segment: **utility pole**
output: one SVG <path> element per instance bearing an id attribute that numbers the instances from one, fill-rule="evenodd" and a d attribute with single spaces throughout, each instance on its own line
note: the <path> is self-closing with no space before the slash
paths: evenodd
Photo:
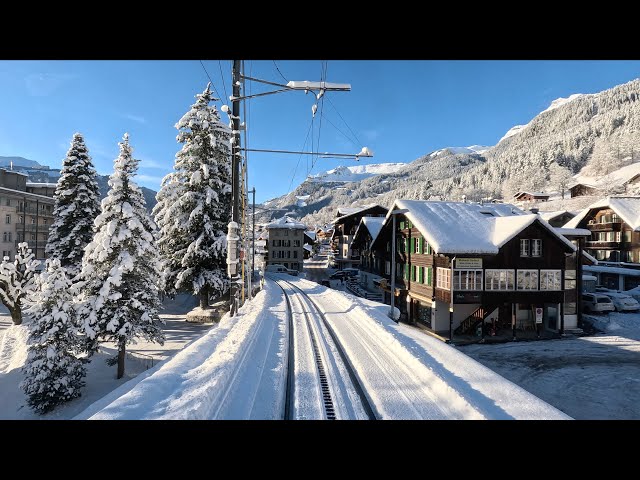
<path id="1" fill-rule="evenodd" d="M 253 211 L 252 220 L 252 249 L 251 272 L 252 276 L 255 269 L 255 198 L 256 190 L 254 186 L 253 189 L 247 193 L 251 193 L 253 195 L 252 200 L 252 213 Z"/>
<path id="2" fill-rule="evenodd" d="M 239 167 L 240 145 L 240 124 L 239 120 L 240 112 L 240 60 L 234 60 L 232 70 L 232 132 L 233 136 L 232 153 L 232 199 L 233 203 L 232 208 L 232 223 L 236 223 L 236 229 L 239 221 Z M 230 317 L 236 313 L 238 306 L 238 270 L 237 262 L 234 270 L 230 264 L 231 289 L 230 292 Z M 239 257 L 238 252 L 238 241 L 229 245 L 228 243 L 228 248 L 235 249 L 235 252 L 228 252 L 228 257 L 236 259 Z"/>

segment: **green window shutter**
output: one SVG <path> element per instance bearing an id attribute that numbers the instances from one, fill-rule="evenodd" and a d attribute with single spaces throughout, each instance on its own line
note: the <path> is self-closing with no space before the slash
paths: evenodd
<path id="1" fill-rule="evenodd" d="M 408 238 L 404 238 L 404 251 L 405 253 L 408 252 L 409 239 Z"/>
<path id="2" fill-rule="evenodd" d="M 419 237 L 419 248 L 418 246 L 419 253 L 424 253 L 424 239 L 423 237 Z"/>
<path id="3" fill-rule="evenodd" d="M 430 255 L 432 253 L 431 248 L 431 246 L 428 242 L 427 244 L 426 253 Z"/>
<path id="4" fill-rule="evenodd" d="M 400 221 L 399 226 L 400 224 L 400 228 L 401 230 L 404 229 L 405 222 L 404 221 Z"/>
<path id="5" fill-rule="evenodd" d="M 404 277 L 402 277 L 406 280 L 408 280 L 409 276 L 408 270 L 409 266 L 408 264 L 404 264 Z"/>
<path id="6" fill-rule="evenodd" d="M 411 253 L 414 253 L 415 251 L 415 240 L 417 240 L 413 237 L 411 237 Z"/>
<path id="7" fill-rule="evenodd" d="M 417 279 L 417 277 L 416 279 L 418 267 L 414 266 L 412 268 L 412 281 L 416 281 Z"/>
<path id="8" fill-rule="evenodd" d="M 418 276 L 419 274 L 418 282 L 420 283 L 424 283 L 424 267 L 419 267 Z"/>
<path id="9" fill-rule="evenodd" d="M 427 267 L 427 285 L 432 285 L 432 267 Z"/>

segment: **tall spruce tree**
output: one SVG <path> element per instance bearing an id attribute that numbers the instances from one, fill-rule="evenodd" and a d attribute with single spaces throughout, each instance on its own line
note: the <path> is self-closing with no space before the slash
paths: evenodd
<path id="1" fill-rule="evenodd" d="M 153 212 L 160 231 L 158 246 L 163 262 L 164 283 L 167 292 L 188 291 L 200 296 L 200 308 L 209 308 L 209 298 L 221 295 L 229 289 L 226 259 L 226 236 L 228 223 L 231 219 L 231 131 L 220 119 L 219 113 L 214 105 L 208 105 L 214 99 L 208 84 L 203 93 L 196 95 L 197 101 L 175 126 L 179 131 L 176 140 L 184 145 L 176 155 L 173 172 L 166 176 L 156 197 L 158 202 Z"/>
<path id="2" fill-rule="evenodd" d="M 157 311 L 161 306 L 158 294 L 158 286 L 161 274 L 154 242 L 155 225 L 146 210 L 143 194 L 132 178 L 136 172 L 139 161 L 133 158 L 128 134 L 125 134 L 120 145 L 120 154 L 114 163 L 114 171 L 109 180 L 110 189 L 106 198 L 102 200 L 102 213 L 95 218 L 95 238 L 86 246 L 80 278 L 83 283 L 79 309 L 83 325 L 83 330 L 89 340 L 88 349 L 90 353 L 97 351 L 97 340 L 102 339 L 115 342 L 118 348 L 117 361 L 117 379 L 124 375 L 126 345 L 136 343 L 137 337 L 163 344 L 164 337 Z"/>
<path id="3" fill-rule="evenodd" d="M 35 288 L 25 298 L 25 311 L 30 317 L 27 360 L 23 370 L 26 379 L 20 385 L 28 397 L 28 404 L 39 413 L 45 413 L 62 403 L 80 396 L 86 373 L 85 360 L 76 356 L 79 352 L 79 340 L 76 329 L 73 295 L 73 285 L 59 259 L 49 259 L 46 270 L 36 277 L 34 284 Z"/>
<path id="4" fill-rule="evenodd" d="M 96 171 L 93 165 L 83 138 L 80 133 L 75 133 L 65 159 L 63 165 L 54 196 L 55 202 L 53 214 L 54 222 L 50 228 L 46 251 L 47 258 L 60 258 L 61 266 L 66 267 L 69 275 L 73 277 L 80 271 L 84 248 L 92 240 L 94 219 L 100 213 L 99 190 Z"/>

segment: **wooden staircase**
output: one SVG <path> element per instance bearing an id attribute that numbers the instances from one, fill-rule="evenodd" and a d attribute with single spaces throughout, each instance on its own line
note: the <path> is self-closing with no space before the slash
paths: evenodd
<path id="1" fill-rule="evenodd" d="M 461 335 L 470 333 L 474 332 L 476 327 L 486 319 L 499 305 L 490 305 L 488 306 L 482 306 L 477 309 L 470 315 L 464 320 L 461 323 L 454 331 L 455 334 Z"/>

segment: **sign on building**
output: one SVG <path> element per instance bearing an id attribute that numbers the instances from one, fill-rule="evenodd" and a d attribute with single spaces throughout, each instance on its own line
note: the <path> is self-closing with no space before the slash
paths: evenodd
<path id="1" fill-rule="evenodd" d="M 456 258 L 454 268 L 459 269 L 483 269 L 482 262 L 482 258 Z"/>
<path id="2" fill-rule="evenodd" d="M 543 309 L 539 307 L 538 306 L 535 310 L 536 318 L 536 324 L 541 324 L 543 321 Z"/>

